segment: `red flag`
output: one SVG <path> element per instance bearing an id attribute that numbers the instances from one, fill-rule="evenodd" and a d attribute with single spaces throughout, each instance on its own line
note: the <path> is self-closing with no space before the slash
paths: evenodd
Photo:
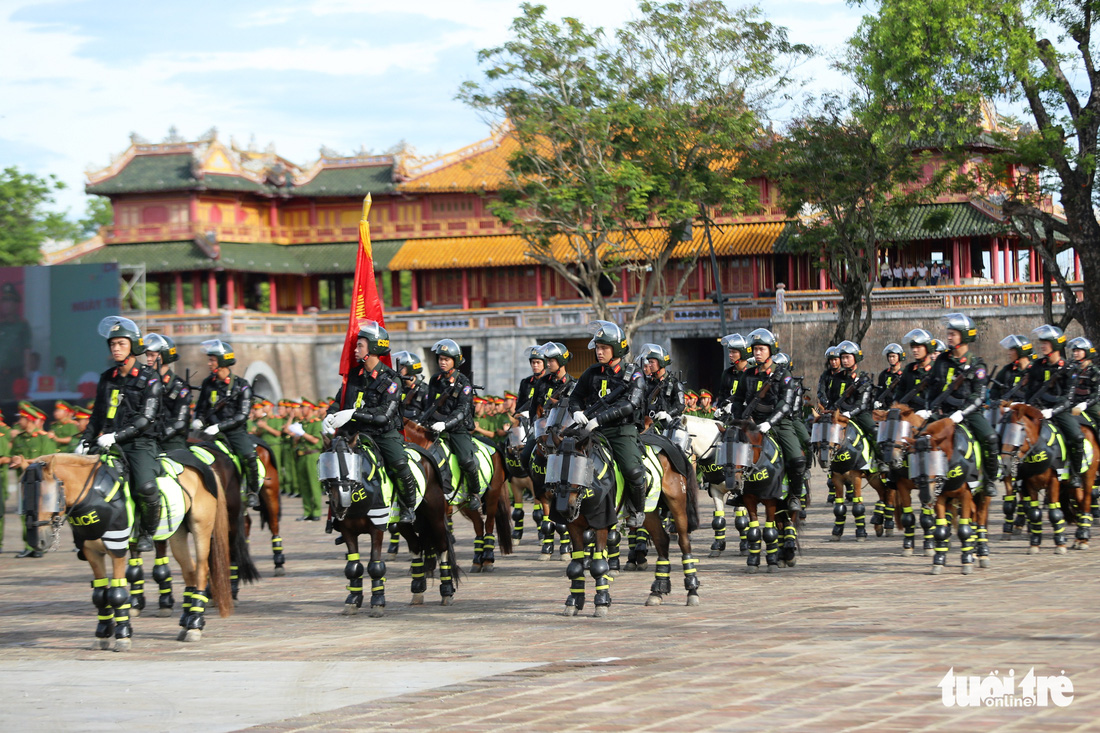
<path id="1" fill-rule="evenodd" d="M 368 194 L 364 199 L 362 216 L 359 226 L 359 245 L 357 253 L 351 306 L 347 333 L 341 358 L 339 372 L 344 378 L 345 394 L 347 377 L 356 364 L 354 352 L 361 323 L 368 320 L 373 320 L 384 326 L 384 316 L 382 303 L 377 290 L 373 264 L 368 218 L 372 197 Z M 390 357 L 387 355 L 381 358 L 388 366 L 391 362 Z"/>

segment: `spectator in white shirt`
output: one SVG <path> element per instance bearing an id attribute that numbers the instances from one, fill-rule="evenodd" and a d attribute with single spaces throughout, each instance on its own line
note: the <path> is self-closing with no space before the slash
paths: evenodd
<path id="1" fill-rule="evenodd" d="M 910 264 L 905 267 L 904 272 L 905 281 L 908 286 L 912 286 L 915 285 L 915 281 L 916 269 Z"/>
<path id="2" fill-rule="evenodd" d="M 927 284 L 928 278 L 928 268 L 922 259 L 916 268 L 917 278 L 917 284 L 922 286 Z"/>
<path id="3" fill-rule="evenodd" d="M 894 265 L 893 272 L 894 286 L 899 288 L 902 284 L 903 270 L 900 263 Z"/>

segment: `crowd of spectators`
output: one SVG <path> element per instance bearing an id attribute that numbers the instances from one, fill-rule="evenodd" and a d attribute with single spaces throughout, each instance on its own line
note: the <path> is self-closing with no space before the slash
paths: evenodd
<path id="1" fill-rule="evenodd" d="M 889 263 L 885 261 L 880 264 L 879 280 L 882 287 L 896 287 L 937 286 L 941 280 L 950 278 L 950 270 L 949 263 L 941 262 L 926 263 L 924 260 L 920 260 L 914 265 L 911 261 L 904 265 L 900 262 Z"/>

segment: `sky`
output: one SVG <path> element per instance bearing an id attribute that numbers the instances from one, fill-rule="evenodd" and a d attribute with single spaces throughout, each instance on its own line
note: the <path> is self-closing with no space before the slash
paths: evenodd
<path id="1" fill-rule="evenodd" d="M 215 126 L 221 140 L 265 147 L 272 142 L 280 155 L 304 167 L 316 160 L 321 145 L 349 154 L 365 149 L 380 152 L 404 139 L 422 156 L 454 150 L 488 136 L 487 122 L 454 98 L 461 82 L 482 79 L 476 52 L 506 41 L 511 20 L 519 13 L 519 0 L 416 0 L 408 4 L 359 0 L 281 0 L 171 3 L 124 0 L 0 0 L 0 167 L 14 166 L 39 175 L 54 174 L 69 187 L 57 195 L 57 207 L 79 217 L 85 207 L 85 170 L 102 168 L 128 147 L 131 131 L 155 143 L 163 140 L 172 126 L 189 141 Z M 843 87 L 844 81 L 827 63 L 857 27 L 862 12 L 840 0 L 776 0 L 765 5 L 768 19 L 789 29 L 791 41 L 814 45 L 822 56 L 798 69 L 813 92 Z M 544 0 L 552 17 L 575 16 L 588 25 L 614 28 L 637 15 L 637 0 Z"/>

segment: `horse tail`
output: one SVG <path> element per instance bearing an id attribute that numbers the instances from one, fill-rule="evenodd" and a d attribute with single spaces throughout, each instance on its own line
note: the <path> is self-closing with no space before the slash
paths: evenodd
<path id="1" fill-rule="evenodd" d="M 254 583 L 262 577 L 250 554 L 249 544 L 244 525 L 244 515 L 242 511 L 238 521 L 239 528 L 235 536 L 233 547 L 233 555 L 237 560 L 238 576 L 239 580 L 250 584 Z"/>
<path id="2" fill-rule="evenodd" d="M 685 478 L 687 490 L 686 510 L 687 514 L 687 530 L 689 533 L 698 529 L 700 525 L 699 521 L 698 498 L 699 488 L 697 476 L 694 470 L 691 470 L 692 463 L 688 462 L 689 469 Z"/>
<path id="3" fill-rule="evenodd" d="M 432 578 L 440 560 L 437 548 L 445 546 L 447 560 L 451 568 L 453 585 L 457 588 L 461 571 L 458 563 L 452 536 L 447 527 L 446 513 L 447 503 L 442 484 L 442 478 L 437 464 L 425 451 L 421 451 L 420 464 L 429 487 L 434 487 L 438 495 L 443 515 L 439 522 L 429 522 L 426 532 L 421 533 L 425 543 L 425 573 Z M 425 502 L 428 499 L 426 490 Z M 430 555 L 426 550 L 431 549 Z"/>
<path id="4" fill-rule="evenodd" d="M 229 522 L 225 492 L 217 492 L 215 518 L 209 557 L 210 579 L 213 600 L 217 604 L 220 617 L 228 617 L 233 613 L 234 607 L 231 588 L 231 566 L 229 536 Z"/>
<path id="5" fill-rule="evenodd" d="M 513 552 L 511 516 L 510 491 L 506 490 L 505 468 L 499 448 L 494 454 L 493 460 L 494 468 L 494 476 L 498 475 L 502 477 L 496 509 L 496 524 L 499 546 L 502 555 L 509 555 Z"/>

